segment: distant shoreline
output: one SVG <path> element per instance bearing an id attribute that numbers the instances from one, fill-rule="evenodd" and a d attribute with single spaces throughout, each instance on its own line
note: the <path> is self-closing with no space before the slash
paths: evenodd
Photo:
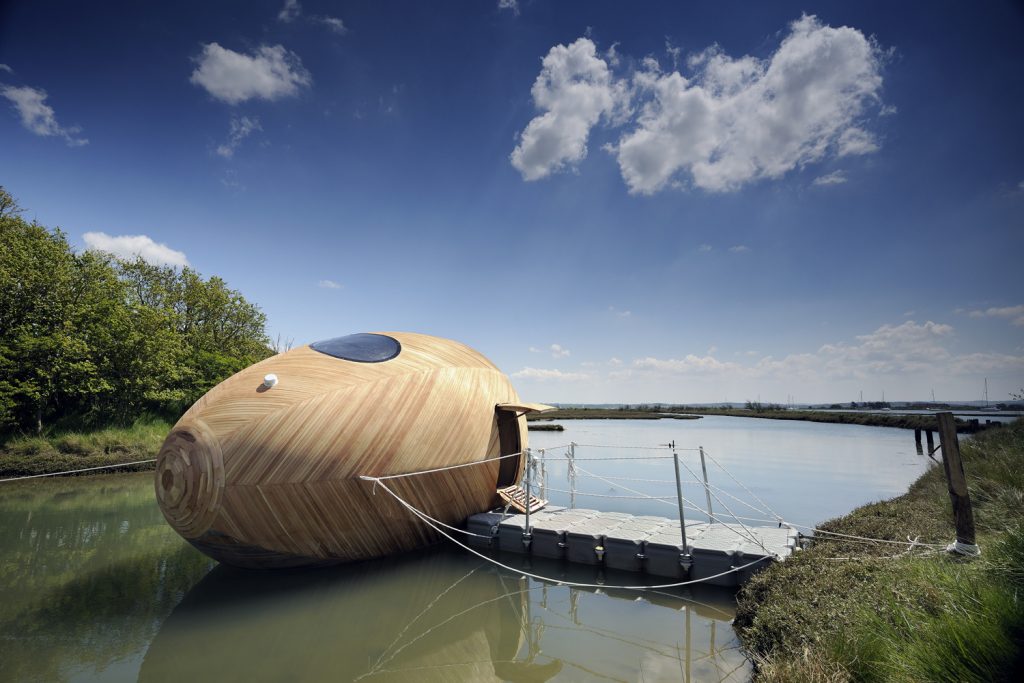
<path id="1" fill-rule="evenodd" d="M 697 408 L 687 409 L 683 412 L 674 412 L 681 409 L 674 407 L 666 410 L 636 409 L 578 408 L 560 409 L 543 413 L 532 413 L 526 416 L 528 421 L 596 419 L 698 419 L 704 416 L 720 416 L 805 421 L 836 424 L 849 424 L 937 431 L 937 426 L 934 414 L 908 415 L 867 412 L 831 412 L 807 410 L 766 409 L 761 411 L 738 408 Z M 957 431 L 961 433 L 975 433 L 993 427 L 979 420 L 978 424 L 957 418 Z"/>

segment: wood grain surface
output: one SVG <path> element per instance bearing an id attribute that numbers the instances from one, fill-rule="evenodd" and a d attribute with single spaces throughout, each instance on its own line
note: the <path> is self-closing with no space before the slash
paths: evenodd
<path id="1" fill-rule="evenodd" d="M 520 401 L 509 379 L 481 354 L 457 342 L 419 334 L 387 332 L 403 346 L 397 358 L 379 363 L 362 363 L 334 358 L 305 346 L 258 362 L 214 387 L 179 419 L 158 455 L 155 483 L 158 501 L 168 522 L 184 537 L 215 559 L 242 566 L 278 566 L 346 562 L 400 552 L 435 541 L 435 534 L 390 497 L 357 477 L 402 474 L 496 458 L 500 450 L 495 405 Z M 412 505 L 452 525 L 495 504 L 499 459 L 476 466 L 391 480 L 387 484 Z M 519 440 L 525 449 L 527 436 L 525 418 L 518 417 Z M 262 383 L 267 373 L 277 374 L 278 384 L 268 390 Z"/>

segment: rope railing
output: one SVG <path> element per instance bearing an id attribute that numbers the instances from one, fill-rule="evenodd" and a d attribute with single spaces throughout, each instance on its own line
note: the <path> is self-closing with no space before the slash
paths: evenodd
<path id="1" fill-rule="evenodd" d="M 680 504 L 680 498 L 683 506 L 689 506 L 689 508 L 699 511 L 713 521 L 717 519 L 710 511 L 704 510 L 689 500 L 684 497 L 677 496 L 672 498 L 660 499 L 652 497 L 648 498 L 655 500 L 659 500 L 669 505 L 674 505 L 671 501 L 675 501 L 676 505 Z M 735 533 L 743 539 L 761 547 L 769 556 L 774 556 L 775 554 L 767 550 L 761 542 L 747 527 L 737 520 L 737 522 L 744 528 L 744 533 L 726 524 L 726 528 Z M 620 487 L 635 494 L 646 495 L 642 492 L 620 484 Z M 590 475 L 599 479 L 604 478 L 586 470 L 579 468 L 582 471 Z"/>
<path id="2" fill-rule="evenodd" d="M 702 486 L 729 513 L 724 518 L 736 521 L 749 536 L 739 534 L 757 545 L 764 547 L 743 522 L 775 523 L 796 530 L 808 531 L 822 540 L 843 539 L 853 542 L 887 544 L 905 546 L 908 542 L 889 539 L 881 539 L 825 530 L 811 525 L 789 522 L 736 477 L 711 453 L 705 450 L 704 454 L 739 487 L 761 505 L 762 509 L 709 482 L 702 481 L 687 464 L 680 462 L 694 479 L 679 483 Z M 581 476 L 597 479 L 636 495 L 628 496 L 572 491 L 550 487 L 544 482 L 543 490 L 599 498 L 616 498 L 632 500 L 650 500 L 670 505 L 679 500 L 677 496 L 653 496 L 625 485 L 620 482 L 663 484 L 676 484 L 673 480 L 598 475 L 576 465 L 581 462 L 607 462 L 673 460 L 676 455 L 577 457 L 572 449 L 565 456 L 572 479 Z M 384 486 L 382 481 L 425 475 L 481 465 L 488 465 L 507 458 L 520 457 L 531 452 L 527 450 L 496 456 L 489 456 L 469 462 L 424 470 L 374 477 L 365 476 L 361 478 Z M 539 449 L 541 466 L 548 460 L 552 452 L 578 447 L 631 450 L 699 452 L 701 448 L 674 448 L 673 444 L 662 444 L 654 446 L 639 446 L 615 444 L 584 444 L 572 442 Z M 156 458 L 0 479 L 0 483 L 69 475 L 155 463 Z M 775 519 L 769 519 L 736 515 L 723 500 L 722 495 L 759 513 L 772 515 Z M 699 512 L 713 521 L 724 521 L 722 517 L 704 509 L 683 497 L 685 509 Z M 473 536 L 481 536 L 431 518 L 429 522 L 455 532 Z M 946 548 L 945 544 L 926 543 L 915 540 L 914 546 L 926 548 Z M 729 525 L 733 531 L 740 532 Z"/>
<path id="3" fill-rule="evenodd" d="M 673 588 L 707 582 L 734 573 L 743 571 L 767 560 L 771 556 L 763 556 L 743 565 L 703 578 L 665 584 L 647 585 L 618 585 L 578 582 L 535 574 L 502 563 L 466 545 L 444 531 L 442 527 L 433 525 L 431 518 L 390 489 L 380 478 L 362 475 L 360 479 L 380 486 L 401 505 L 441 535 L 470 553 L 504 570 L 539 580 L 572 587 L 632 590 L 641 590 Z"/>
<path id="4" fill-rule="evenodd" d="M 0 479 L 0 483 L 29 479 L 48 477 L 61 476 L 86 472 L 125 467 L 134 465 L 145 464 L 156 462 L 156 459 L 144 460 L 85 468 L 48 473 L 29 475 Z"/>

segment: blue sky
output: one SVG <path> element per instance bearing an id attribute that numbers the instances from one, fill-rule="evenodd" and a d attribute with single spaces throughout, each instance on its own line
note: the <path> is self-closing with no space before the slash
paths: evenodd
<path id="1" fill-rule="evenodd" d="M 511 375 L 524 398 L 561 402 L 834 401 L 864 399 L 980 399 L 985 376 L 994 401 L 1024 386 L 1024 134 L 1024 12 L 1019 3 L 852 3 L 663 3 L 563 2 L 337 3 L 327 2 L 63 3 L 41 1 L 0 4 L 0 181 L 39 222 L 64 229 L 78 247 L 131 253 L 221 276 L 267 312 L 270 333 L 299 344 L 357 331 L 412 330 L 458 339 L 480 350 Z"/>

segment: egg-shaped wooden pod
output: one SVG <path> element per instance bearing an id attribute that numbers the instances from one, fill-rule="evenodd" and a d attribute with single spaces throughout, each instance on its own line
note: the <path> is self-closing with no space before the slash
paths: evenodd
<path id="1" fill-rule="evenodd" d="M 155 492 L 164 517 L 190 544 L 223 563 L 247 567 L 275 567 L 348 562 L 402 552 L 433 542 L 438 536 L 390 496 L 359 477 L 422 473 L 388 480 L 387 485 L 411 505 L 448 524 L 459 524 L 468 516 L 496 505 L 496 488 L 513 484 L 520 479 L 525 460 L 520 457 L 498 458 L 527 448 L 525 412 L 509 379 L 479 352 L 457 342 L 418 333 L 354 334 L 305 346 L 258 362 L 214 387 L 186 412 L 171 431 L 157 456 Z M 476 462 L 482 464 L 432 472 L 428 470 Z"/>

